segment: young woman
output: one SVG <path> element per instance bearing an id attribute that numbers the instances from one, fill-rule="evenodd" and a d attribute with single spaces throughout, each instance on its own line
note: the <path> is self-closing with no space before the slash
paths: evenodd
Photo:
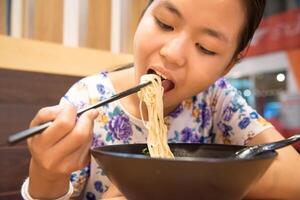
<path id="1" fill-rule="evenodd" d="M 53 125 L 40 134 L 28 140 L 28 145 L 32 155 L 30 166 L 29 176 L 22 188 L 23 198 L 53 199 L 57 198 L 68 199 L 74 187 L 73 196 L 80 195 L 85 199 L 95 199 L 120 195 L 110 188 L 111 184 L 91 157 L 88 149 L 98 146 L 114 144 L 146 142 L 147 132 L 140 119 L 139 100 L 136 94 L 98 109 L 90 111 L 76 119 L 76 110 L 138 84 L 142 75 L 149 73 L 156 73 L 163 76 L 168 80 L 163 81 L 164 93 L 163 99 L 164 105 L 165 120 L 168 125 L 168 136 L 169 142 L 241 144 L 249 145 L 270 142 L 282 139 L 281 135 L 246 103 L 234 88 L 222 78 L 240 59 L 262 17 L 265 4 L 264 0 L 155 0 L 150 2 L 140 22 L 134 38 L 134 67 L 111 73 L 103 73 L 83 79 L 74 85 L 64 97 L 59 105 L 41 109 L 32 121 L 31 127 L 49 120 L 54 120 Z M 263 198 L 296 199 L 300 197 L 300 171 L 300 162 L 299 155 L 291 146 L 278 151 L 278 158 L 261 179 L 251 190 L 247 197 L 256 199 Z"/>

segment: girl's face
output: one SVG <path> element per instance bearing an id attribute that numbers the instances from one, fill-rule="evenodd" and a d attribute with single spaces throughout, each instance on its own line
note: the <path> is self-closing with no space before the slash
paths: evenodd
<path id="1" fill-rule="evenodd" d="M 155 72 L 164 76 L 167 80 L 163 81 L 164 93 L 164 104 L 165 112 L 169 112 L 175 108 L 180 102 L 206 89 L 220 77 L 226 73 L 233 65 L 233 56 L 237 47 L 239 34 L 244 22 L 244 9 L 241 0 L 155 0 L 147 10 L 141 20 L 135 35 L 134 42 L 134 49 L 136 81 L 138 83 L 143 74 Z"/>

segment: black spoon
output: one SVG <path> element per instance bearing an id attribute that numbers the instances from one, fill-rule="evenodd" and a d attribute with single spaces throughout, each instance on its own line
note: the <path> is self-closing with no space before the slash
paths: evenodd
<path id="1" fill-rule="evenodd" d="M 275 150 L 281 148 L 285 147 L 300 140 L 300 134 L 297 134 L 285 139 L 275 142 L 269 143 L 256 145 L 244 148 L 240 150 L 235 153 L 235 158 L 238 159 L 247 159 L 259 154 L 266 152 Z"/>

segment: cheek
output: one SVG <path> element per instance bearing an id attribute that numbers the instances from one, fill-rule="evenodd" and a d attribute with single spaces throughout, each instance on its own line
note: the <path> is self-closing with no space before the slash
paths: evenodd
<path id="1" fill-rule="evenodd" d="M 134 55 L 139 55 L 145 52 L 149 49 L 149 44 L 150 46 L 153 42 L 151 38 L 153 38 L 154 33 L 154 29 L 152 21 L 150 17 L 144 17 L 139 24 L 139 25 L 134 36 L 134 42 L 133 47 Z"/>
<path id="2" fill-rule="evenodd" d="M 146 43 L 145 34 L 143 30 L 142 29 L 142 23 L 137 30 L 134 37 L 134 44 L 133 48 L 134 60 L 137 70 L 140 71 L 141 65 L 145 65 L 141 62 L 144 60 L 145 54 L 147 54 L 147 50 Z"/>
<path id="3" fill-rule="evenodd" d="M 209 82 L 210 82 L 216 79 L 216 78 L 221 76 L 223 71 L 224 71 L 225 67 L 221 67 L 216 65 L 208 65 L 204 66 L 200 64 L 200 65 L 194 68 L 199 68 L 191 71 L 193 71 L 192 76 L 200 78 L 202 78 L 198 81 Z"/>
<path id="4" fill-rule="evenodd" d="M 227 65 L 225 64 L 224 60 L 215 58 L 207 58 L 206 56 L 206 59 L 202 58 L 201 61 L 197 61 L 198 64 L 194 64 L 193 66 L 189 67 L 189 69 L 187 72 L 186 80 L 190 88 L 194 88 L 193 91 L 196 92 L 202 91 L 206 89 L 222 76 L 224 71 L 225 71 Z"/>
<path id="5" fill-rule="evenodd" d="M 138 77 L 141 76 L 142 73 L 144 73 L 144 67 L 141 67 L 145 65 L 143 62 L 145 54 L 145 44 L 144 46 L 145 40 L 143 36 L 143 32 L 140 27 L 142 25 L 139 25 L 139 27 L 136 32 L 134 38 L 133 48 L 134 62 L 135 67 L 137 74 Z"/>
<path id="6" fill-rule="evenodd" d="M 144 68 L 147 67 L 154 58 L 159 52 L 161 41 L 158 36 L 161 33 L 158 33 L 157 29 L 151 17 L 145 17 L 140 23 L 137 29 L 134 37 L 133 52 L 134 56 L 134 60 L 137 70 L 141 72 L 142 73 L 144 73 Z"/>

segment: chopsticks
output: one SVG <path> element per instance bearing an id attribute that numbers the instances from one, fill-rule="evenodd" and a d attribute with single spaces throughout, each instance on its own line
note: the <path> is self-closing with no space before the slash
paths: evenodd
<path id="1" fill-rule="evenodd" d="M 147 82 L 131 88 L 120 93 L 116 94 L 105 100 L 99 102 L 95 104 L 88 106 L 85 108 L 78 110 L 77 115 L 78 117 L 85 112 L 92 109 L 97 108 L 117 100 L 137 92 L 142 88 L 150 84 L 151 84 L 151 82 Z M 44 123 L 34 127 L 18 132 L 10 136 L 9 135 L 8 142 L 9 144 L 13 144 L 21 141 L 25 139 L 33 136 L 39 133 L 49 127 L 53 122 L 54 121 L 51 121 Z"/>

